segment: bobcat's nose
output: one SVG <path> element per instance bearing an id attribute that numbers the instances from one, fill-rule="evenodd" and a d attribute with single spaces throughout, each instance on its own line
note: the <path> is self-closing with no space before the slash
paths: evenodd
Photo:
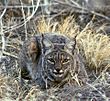
<path id="1" fill-rule="evenodd" d="M 60 68 L 56 68 L 56 70 L 59 74 L 59 72 L 61 69 Z"/>
<path id="2" fill-rule="evenodd" d="M 56 65 L 55 69 L 58 74 L 61 70 L 62 68 L 60 65 Z"/>

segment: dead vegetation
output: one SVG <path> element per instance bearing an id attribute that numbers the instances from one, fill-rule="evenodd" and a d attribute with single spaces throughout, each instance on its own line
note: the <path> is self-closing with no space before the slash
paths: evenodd
<path id="1" fill-rule="evenodd" d="M 100 101 L 109 101 L 110 99 L 110 51 L 109 53 L 110 47 L 110 39 L 108 35 L 104 35 L 98 30 L 104 26 L 103 23 L 100 28 L 96 29 L 95 30 L 93 26 L 94 19 L 92 17 L 91 19 L 82 30 L 80 30 L 80 26 L 76 21 L 75 15 L 76 13 L 72 16 L 71 14 L 66 17 L 61 15 L 63 14 L 59 13 L 55 16 L 56 15 L 49 16 L 48 14 L 43 16 L 36 12 L 37 12 L 40 1 L 40 0 L 35 4 L 37 5 L 34 10 L 29 11 L 22 8 L 23 6 L 21 2 L 21 8 L 22 15 L 20 14 L 21 17 L 14 17 L 14 12 L 10 17 L 8 13 L 6 11 L 8 10 L 3 9 L 1 14 L 0 17 L 0 49 L 0 100 L 7 101 L 12 101 L 16 100 L 20 101 L 24 100 L 29 101 L 64 101 L 69 100 L 74 101 L 74 99 L 82 101 L 91 101 L 95 100 Z M 57 88 L 52 88 L 50 89 L 45 91 L 41 91 L 37 86 L 30 84 L 30 82 L 29 81 L 25 81 L 25 85 L 21 87 L 20 82 L 20 71 L 18 61 L 18 54 L 21 46 L 24 40 L 33 35 L 35 35 L 38 33 L 45 33 L 50 32 L 69 35 L 68 36 L 73 38 L 76 34 L 77 36 L 77 45 L 78 50 L 83 56 L 89 78 L 88 83 L 83 87 L 76 88 L 69 86 L 70 87 L 66 86 L 65 87 L 61 89 Z M 5 19 L 7 15 L 11 18 L 8 20 Z M 64 5 L 63 1 L 57 3 Z M 34 7 L 33 0 L 32 1 L 32 7 Z M 24 14 L 28 11 L 27 15 Z M 36 17 L 37 14 L 38 14 L 40 15 Z M 66 1 L 65 1 L 67 3 L 71 3 Z M 28 7 L 27 5 L 23 7 Z M 48 12 L 48 8 L 47 11 L 45 12 Z M 94 18 L 97 19 L 98 21 L 98 18 Z M 61 14 L 60 18 L 59 16 Z"/>

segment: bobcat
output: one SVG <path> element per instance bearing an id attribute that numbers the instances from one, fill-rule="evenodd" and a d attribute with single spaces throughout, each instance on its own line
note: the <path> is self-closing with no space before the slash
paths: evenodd
<path id="1" fill-rule="evenodd" d="M 33 37 L 29 40 L 24 42 L 24 43 L 20 52 L 19 56 L 21 71 L 21 77 L 25 79 L 29 79 L 34 81 L 35 82 L 42 88 L 49 88 L 53 86 L 57 85 L 65 81 L 69 77 L 70 73 L 70 72 L 75 71 L 75 66 L 73 65 L 77 63 L 74 62 L 74 52 L 76 44 L 76 40 L 75 39 L 71 39 L 66 36 L 58 34 L 54 34 L 50 33 L 49 35 L 48 33 L 46 34 L 38 35 Z M 85 73 L 84 74 L 85 76 Z"/>

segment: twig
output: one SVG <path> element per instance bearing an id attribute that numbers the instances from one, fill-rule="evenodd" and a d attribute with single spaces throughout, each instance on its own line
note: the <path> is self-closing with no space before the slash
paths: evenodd
<path id="1" fill-rule="evenodd" d="M 32 14 L 26 18 L 25 17 L 25 21 L 23 21 L 19 24 L 14 25 L 10 27 L 10 28 L 5 30 L 4 33 L 11 31 L 17 28 L 19 28 L 25 25 L 25 23 L 27 23 L 34 15 L 38 9 L 40 1 L 41 0 L 38 0 L 37 3 L 35 10 L 34 11 L 34 7 L 32 13 Z"/>
<path id="2" fill-rule="evenodd" d="M 104 94 L 95 87 L 92 85 L 87 83 L 87 85 L 94 89 L 95 90 L 107 101 L 109 101 L 105 94 Z"/>
<path id="3" fill-rule="evenodd" d="M 9 53 L 5 51 L 4 50 L 3 54 L 13 57 L 17 59 L 19 58 L 15 55 Z"/>
<path id="4" fill-rule="evenodd" d="M 5 43 L 5 37 L 3 31 L 3 26 L 2 19 L 0 19 L 0 26 L 1 32 L 0 30 L 2 42 L 2 50 L 0 54 L 0 56 L 3 56 L 3 53 L 5 49 L 6 44 Z"/>
<path id="5" fill-rule="evenodd" d="M 20 1 L 22 7 L 22 11 L 21 9 L 24 21 L 25 34 L 25 38 L 27 41 L 27 23 L 25 19 L 26 19 L 25 13 L 24 12 L 22 0 L 20 0 Z"/>
<path id="6" fill-rule="evenodd" d="M 13 8 L 17 9 L 18 8 L 23 8 L 21 7 L 26 8 L 34 8 L 35 9 L 37 5 L 31 4 L 33 5 L 8 5 L 7 7 L 5 6 L 0 6 L 0 8 L 6 9 L 5 8 L 9 9 L 13 9 Z M 39 7 L 43 7 L 48 6 L 58 5 L 58 3 L 52 3 L 50 4 L 39 4 Z"/>

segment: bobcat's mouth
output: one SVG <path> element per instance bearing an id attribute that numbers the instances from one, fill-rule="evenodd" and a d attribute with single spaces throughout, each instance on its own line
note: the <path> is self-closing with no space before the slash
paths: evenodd
<path id="1" fill-rule="evenodd" d="M 50 74 L 54 80 L 55 81 L 62 81 L 65 77 L 66 79 L 67 73 L 68 75 L 68 70 L 62 71 L 64 70 L 60 70 L 58 73 L 55 69 L 54 71 L 50 70 Z"/>

